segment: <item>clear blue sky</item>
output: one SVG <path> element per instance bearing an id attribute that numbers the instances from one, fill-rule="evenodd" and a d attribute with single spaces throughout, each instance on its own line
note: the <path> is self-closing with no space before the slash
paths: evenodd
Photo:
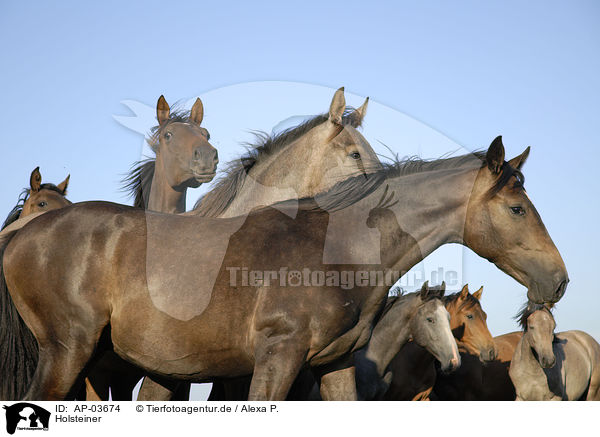
<path id="1" fill-rule="evenodd" d="M 223 95 L 215 91 L 238 84 L 265 81 L 300 82 L 334 89 L 343 85 L 350 94 L 367 97 L 452 139 L 455 145 L 471 150 L 487 146 L 495 136 L 502 133 L 509 157 L 532 145 L 532 153 L 525 167 L 526 187 L 566 263 L 572 282 L 555 312 L 559 329 L 583 329 L 600 339 L 598 295 L 598 192 L 597 157 L 600 115 L 600 3 L 591 1 L 401 2 L 297 2 L 288 8 L 281 2 L 94 2 L 22 2 L 3 2 L 0 6 L 1 86 L 0 124 L 2 136 L 0 208 L 8 213 L 35 166 L 40 165 L 45 181 L 58 182 L 71 173 L 71 201 L 98 199 L 128 202 L 118 190 L 120 177 L 141 154 L 142 136 L 118 124 L 112 115 L 131 115 L 120 102 L 127 99 L 153 105 L 161 93 L 170 101 Z M 242 150 L 236 141 L 249 139 L 245 129 L 271 129 L 280 119 L 326 111 L 330 92 L 325 90 L 314 100 L 283 101 L 275 84 L 258 99 L 252 92 L 229 95 L 230 120 L 224 103 L 205 103 L 205 124 L 224 156 L 234 156 Z M 489 315 L 489 325 L 494 335 L 517 329 L 511 318 L 525 297 L 523 288 L 487 262 L 467 252 L 464 261 L 463 279 L 475 287 L 485 285 L 483 304 Z M 417 149 L 430 157 L 438 156 L 435 144 L 403 144 L 384 137 L 402 156 Z M 371 138 L 380 138 L 374 130 L 376 113 L 369 112 L 364 132 Z M 360 105 L 358 96 L 348 103 Z"/>

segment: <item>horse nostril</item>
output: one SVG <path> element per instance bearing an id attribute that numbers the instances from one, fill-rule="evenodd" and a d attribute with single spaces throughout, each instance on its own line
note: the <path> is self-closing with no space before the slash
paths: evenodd
<path id="1" fill-rule="evenodd" d="M 458 358 L 452 358 L 450 361 L 450 369 L 448 370 L 454 370 L 458 368 L 459 364 Z"/>
<path id="2" fill-rule="evenodd" d="M 555 294 L 558 299 L 562 298 L 566 291 L 568 280 L 563 280 L 560 284 L 555 293 Z"/>
<path id="3" fill-rule="evenodd" d="M 214 161 L 216 165 L 219 161 L 218 156 L 218 152 L 215 148 L 214 157 Z"/>

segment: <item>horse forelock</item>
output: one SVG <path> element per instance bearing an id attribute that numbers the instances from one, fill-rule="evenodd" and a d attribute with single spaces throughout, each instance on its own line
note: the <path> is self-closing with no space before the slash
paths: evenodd
<path id="1" fill-rule="evenodd" d="M 467 294 L 465 299 L 457 306 L 457 311 L 459 312 L 463 310 L 467 310 L 476 307 L 481 308 L 481 302 L 471 294 Z M 443 298 L 444 304 L 448 306 L 448 305 L 457 304 L 461 293 L 457 292 L 446 296 Z"/>
<path id="2" fill-rule="evenodd" d="M 547 305 L 543 304 L 539 304 L 531 302 L 527 302 L 521 309 L 514 318 L 518 321 L 520 327 L 525 331 L 527 331 L 527 321 L 529 317 L 535 312 L 539 310 L 546 311 L 553 319 L 553 315 L 551 309 Z"/>
<path id="3" fill-rule="evenodd" d="M 165 128 L 174 123 L 182 123 L 191 125 L 195 125 L 190 119 L 191 115 L 191 111 L 178 108 L 174 107 L 178 104 L 171 105 L 169 119 L 162 124 L 157 125 L 151 128 L 150 132 L 146 141 L 148 145 L 152 150 L 156 154 L 158 147 L 161 133 Z"/>

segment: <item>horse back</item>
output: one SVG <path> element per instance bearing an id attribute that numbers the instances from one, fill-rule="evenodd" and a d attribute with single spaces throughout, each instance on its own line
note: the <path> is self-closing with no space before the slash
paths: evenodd
<path id="1" fill-rule="evenodd" d="M 547 371 L 548 381 L 551 388 L 559 383 L 559 379 L 563 390 L 563 398 L 571 400 L 581 399 L 587 392 L 594 373 L 598 374 L 600 367 L 600 345 L 588 334 L 582 331 L 574 330 L 560 332 L 556 334 L 553 345 L 554 353 L 557 360 L 555 366 Z"/>

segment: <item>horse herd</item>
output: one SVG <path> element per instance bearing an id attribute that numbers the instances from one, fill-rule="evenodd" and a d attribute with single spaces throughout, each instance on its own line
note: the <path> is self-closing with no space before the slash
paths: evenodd
<path id="1" fill-rule="evenodd" d="M 213 382 L 210 400 L 432 400 L 600 400 L 600 345 L 581 330 L 555 334 L 551 306 L 564 295 L 569 278 L 562 259 L 524 188 L 523 166 L 530 149 L 507 161 L 501 137 L 494 139 L 487 151 L 429 161 L 414 158 L 383 163 L 359 131 L 369 100 L 357 109 L 347 107 L 342 87 L 335 94 L 328 111 L 274 136 L 261 135 L 245 155 L 229 164 L 210 192 L 200 199 L 193 211 L 185 212 L 186 191 L 214 179 L 219 157 L 202 122 L 205 108 L 199 98 L 189 112 L 172 111 L 162 95 L 157 103 L 157 123 L 148 141 L 156 157 L 136 164 L 124 184 L 135 196 L 134 207 L 107 202 L 70 203 L 66 197 L 69 178 L 57 185 L 42 183 L 38 167 L 31 173 L 30 184 L 5 222 L 0 237 L 0 395 L 1 399 L 52 400 L 72 399 L 131 400 L 134 386 L 143 378 L 138 400 L 188 400 L 191 382 Z M 445 295 L 445 286 L 422 285 L 421 291 L 390 296 L 389 288 L 407 271 L 446 242 L 465 245 L 528 288 L 528 302 L 519 315 L 523 331 L 491 337 L 480 301 L 483 288 Z"/>

